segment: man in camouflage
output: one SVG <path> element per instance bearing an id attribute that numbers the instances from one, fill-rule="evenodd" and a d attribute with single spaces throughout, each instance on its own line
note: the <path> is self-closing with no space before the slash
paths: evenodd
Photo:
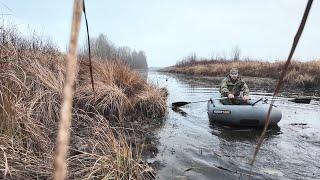
<path id="1" fill-rule="evenodd" d="M 248 103 L 249 101 L 249 89 L 247 85 L 244 80 L 243 81 L 239 75 L 238 70 L 237 68 L 232 68 L 230 71 L 229 75 L 223 80 L 221 85 L 220 88 L 220 92 L 222 97 L 228 97 L 228 99 L 221 100 L 222 103 L 225 104 L 237 104 Z M 238 98 L 235 97 L 240 97 Z"/>

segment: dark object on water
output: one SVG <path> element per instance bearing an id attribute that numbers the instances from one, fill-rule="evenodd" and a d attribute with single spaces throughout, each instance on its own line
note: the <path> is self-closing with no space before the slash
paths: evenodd
<path id="1" fill-rule="evenodd" d="M 264 97 L 263 102 L 268 103 L 270 100 L 270 102 L 273 101 L 288 101 L 296 103 L 310 104 L 311 100 L 311 98 L 280 98 L 282 99 L 278 98 L 274 98 L 273 100 L 273 98 L 267 99 L 269 98 L 265 98 Z M 261 97 L 260 99 L 257 101 L 260 101 Z"/>
<path id="2" fill-rule="evenodd" d="M 311 100 L 311 98 L 296 98 L 292 99 L 288 100 L 288 101 L 298 103 L 310 104 Z"/>
<path id="3" fill-rule="evenodd" d="M 224 105 L 218 100 L 214 100 L 212 101 L 208 101 L 207 107 L 208 113 L 209 118 L 211 122 L 217 123 L 225 125 L 238 126 L 249 126 L 253 127 L 264 126 L 265 121 L 268 113 L 269 105 L 262 101 L 257 102 L 253 107 L 251 104 L 245 105 Z M 273 108 L 270 115 L 270 126 L 275 125 L 281 120 L 282 116 L 281 112 L 278 108 L 274 107 Z M 252 101 L 249 102 L 253 103 Z"/>
<path id="4" fill-rule="evenodd" d="M 185 170 L 183 171 L 185 172 L 189 171 L 195 168 L 191 167 L 189 168 L 188 168 Z"/>
<path id="5" fill-rule="evenodd" d="M 289 125 L 299 125 L 304 126 L 308 124 L 304 123 L 292 123 Z"/>
<path id="6" fill-rule="evenodd" d="M 188 104 L 192 102 L 185 102 L 181 101 L 183 102 L 176 102 L 172 103 L 172 107 L 180 107 Z"/>
<path id="7" fill-rule="evenodd" d="M 181 102 L 176 102 L 172 103 L 172 107 L 180 107 L 191 103 L 195 103 L 206 102 L 209 100 L 205 100 L 201 101 L 189 102 L 179 101 Z"/>

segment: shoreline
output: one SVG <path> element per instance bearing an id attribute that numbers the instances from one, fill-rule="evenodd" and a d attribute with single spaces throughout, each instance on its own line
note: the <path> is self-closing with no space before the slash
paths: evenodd
<path id="1" fill-rule="evenodd" d="M 276 82 L 278 79 L 282 70 L 283 64 L 285 62 L 268 62 L 248 60 L 240 60 L 236 61 L 224 60 L 203 60 L 197 61 L 186 60 L 177 63 L 177 65 L 164 68 L 157 71 L 163 72 L 181 74 L 197 77 L 198 76 L 205 77 L 226 77 L 231 67 L 235 67 L 239 69 L 240 76 L 246 79 L 257 79 L 266 78 L 267 82 Z M 320 61 L 313 61 L 305 62 L 295 61 L 291 63 L 284 79 L 283 89 L 296 89 L 307 92 L 317 91 L 320 87 L 320 78 L 318 75 L 320 71 Z"/>
<path id="2" fill-rule="evenodd" d="M 267 77 L 259 77 L 241 76 L 241 77 L 248 85 L 250 89 L 250 90 L 255 89 L 263 90 L 264 92 L 273 94 L 272 93 L 274 92 L 275 86 L 277 82 L 277 79 L 275 79 Z M 196 75 L 184 73 L 170 72 L 166 70 L 160 69 L 156 71 L 158 71 L 164 73 L 168 73 L 169 75 L 190 77 L 190 79 L 197 79 L 202 80 L 198 82 L 200 82 L 207 86 L 210 85 L 214 84 L 214 87 L 219 87 L 219 86 L 221 82 L 226 76 L 218 76 L 200 75 Z M 318 88 L 320 88 L 320 83 L 319 86 L 307 89 L 290 85 L 284 83 L 285 86 L 281 88 L 283 89 L 281 94 L 284 96 L 315 96 L 319 97 L 320 96 L 320 92 Z"/>

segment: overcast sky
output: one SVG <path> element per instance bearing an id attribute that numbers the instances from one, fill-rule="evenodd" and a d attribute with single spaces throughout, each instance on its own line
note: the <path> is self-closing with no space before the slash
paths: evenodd
<path id="1" fill-rule="evenodd" d="M 101 33 L 106 34 L 108 38 L 118 46 L 128 46 L 133 49 L 145 51 L 149 66 L 166 66 L 173 65 L 183 57 L 193 52 L 202 57 L 209 57 L 213 54 L 228 57 L 232 48 L 238 46 L 241 50 L 241 57 L 248 57 L 269 60 L 286 59 L 306 5 L 307 0 L 218 0 L 134 0 L 87 0 L 86 4 L 91 36 L 96 36 Z M 29 0 L 25 1 L 17 0 L 0 0 L 0 14 L 13 14 L 9 16 L 5 15 L 1 17 L 15 22 L 23 32 L 29 32 L 28 27 L 36 30 L 39 34 L 49 37 L 64 51 L 69 40 L 71 16 L 73 1 L 61 0 Z M 304 32 L 294 57 L 301 60 L 320 59 L 320 0 L 314 0 Z M 82 24 L 81 41 L 84 42 L 85 28 Z"/>

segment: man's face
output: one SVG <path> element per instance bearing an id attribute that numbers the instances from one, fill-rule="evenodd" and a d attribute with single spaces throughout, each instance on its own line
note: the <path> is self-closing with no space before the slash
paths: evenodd
<path id="1" fill-rule="evenodd" d="M 231 75 L 230 76 L 232 80 L 236 80 L 238 77 L 238 73 L 233 72 L 229 74 Z"/>

